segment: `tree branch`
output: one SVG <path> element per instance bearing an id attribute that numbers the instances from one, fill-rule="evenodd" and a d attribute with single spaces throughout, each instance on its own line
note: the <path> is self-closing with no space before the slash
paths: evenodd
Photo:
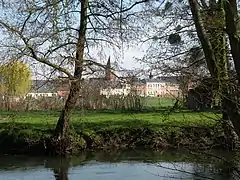
<path id="1" fill-rule="evenodd" d="M 31 57 L 37 61 L 45 64 L 53 68 L 66 74 L 69 78 L 73 78 L 73 76 L 68 70 L 64 68 L 59 66 L 59 65 L 52 63 L 49 61 L 47 59 L 38 57 L 35 51 L 32 46 L 32 45 L 29 44 L 27 39 L 22 35 L 21 31 L 19 31 L 19 30 L 0 20 L 0 25 L 1 25 L 9 31 L 13 33 L 17 34 L 24 43 L 27 48 L 30 52 L 31 53 Z"/>

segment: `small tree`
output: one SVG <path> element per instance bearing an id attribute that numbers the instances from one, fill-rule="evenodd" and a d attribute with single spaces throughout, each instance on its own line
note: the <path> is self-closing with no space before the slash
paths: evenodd
<path id="1" fill-rule="evenodd" d="M 17 96 L 17 97 L 25 95 L 30 89 L 31 87 L 31 72 L 28 66 L 20 61 L 14 60 L 9 63 L 5 65 L 0 67 L 1 81 L 1 93 L 3 94 L 7 101 L 9 110 L 11 108 L 11 104 L 12 98 Z"/>

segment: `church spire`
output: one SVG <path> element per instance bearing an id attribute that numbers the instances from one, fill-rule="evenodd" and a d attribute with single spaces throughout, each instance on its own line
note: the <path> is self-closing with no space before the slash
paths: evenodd
<path id="1" fill-rule="evenodd" d="M 110 70 L 111 68 L 110 55 L 107 62 L 107 67 L 106 68 Z"/>
<path id="2" fill-rule="evenodd" d="M 116 77 L 115 76 L 114 72 L 112 70 L 110 58 L 110 55 L 109 57 L 106 65 L 105 74 L 105 79 L 109 81 L 114 81 Z"/>
<path id="3" fill-rule="evenodd" d="M 152 79 L 153 77 L 152 72 L 150 72 L 149 77 L 149 79 Z"/>
<path id="4" fill-rule="evenodd" d="M 111 65 L 110 56 L 109 56 L 106 66 L 105 72 L 105 76 L 106 80 L 111 80 Z"/>

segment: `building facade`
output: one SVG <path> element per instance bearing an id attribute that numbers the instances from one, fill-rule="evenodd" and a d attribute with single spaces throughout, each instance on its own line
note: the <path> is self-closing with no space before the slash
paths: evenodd
<path id="1" fill-rule="evenodd" d="M 181 92 L 179 84 L 180 84 L 177 77 L 173 76 L 169 76 L 171 77 L 160 77 L 153 79 L 145 79 L 143 80 L 145 87 L 145 96 L 160 97 L 174 97 L 179 96 Z"/>

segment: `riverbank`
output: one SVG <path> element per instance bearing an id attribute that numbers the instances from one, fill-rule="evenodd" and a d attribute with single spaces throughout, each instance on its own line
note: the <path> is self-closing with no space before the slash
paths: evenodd
<path id="1" fill-rule="evenodd" d="M 105 151 L 116 149 L 148 149 L 159 150 L 169 148 L 207 149 L 224 148 L 225 144 L 220 125 L 218 125 L 216 120 L 220 119 L 220 115 L 212 112 L 206 112 L 202 113 L 185 111 L 168 113 L 167 111 L 136 113 L 123 113 L 114 111 L 96 112 L 90 112 L 74 111 L 71 124 L 71 142 L 72 146 L 69 150 L 69 153 L 76 154 L 83 150 L 96 150 L 100 149 Z M 0 153 L 25 154 L 44 154 L 46 151 L 45 147 L 48 139 L 51 135 L 59 115 L 57 111 L 38 111 L 33 112 L 1 112 L 0 121 Z"/>

